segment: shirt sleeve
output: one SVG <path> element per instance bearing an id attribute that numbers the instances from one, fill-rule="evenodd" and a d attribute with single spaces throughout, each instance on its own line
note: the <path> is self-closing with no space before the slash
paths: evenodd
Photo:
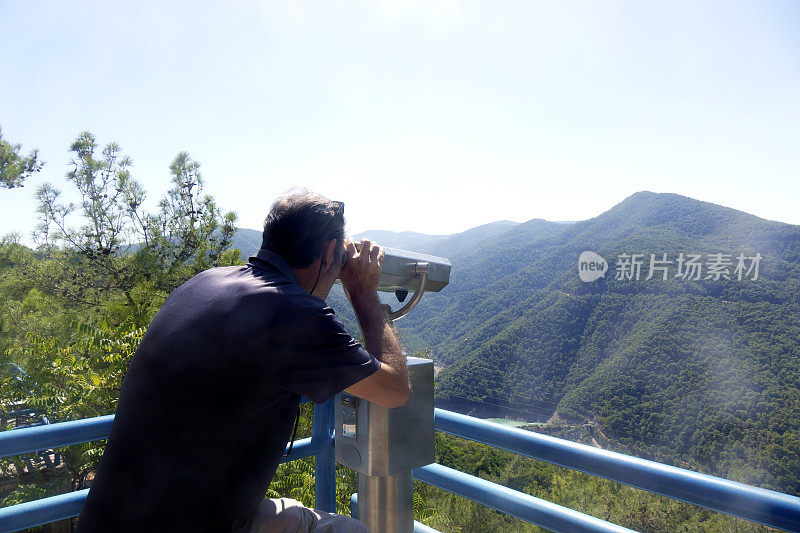
<path id="1" fill-rule="evenodd" d="M 346 330 L 331 308 L 319 300 L 320 304 L 304 310 L 298 323 L 304 334 L 295 336 L 291 352 L 291 362 L 286 368 L 284 385 L 286 389 L 306 397 L 317 403 L 322 403 L 341 391 L 362 380 L 378 370 L 380 362 L 363 348 Z"/>

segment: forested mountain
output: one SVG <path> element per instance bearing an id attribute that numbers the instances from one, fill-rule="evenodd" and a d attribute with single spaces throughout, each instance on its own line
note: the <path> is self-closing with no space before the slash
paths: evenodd
<path id="1" fill-rule="evenodd" d="M 440 293 L 427 295 L 415 311 L 399 324 L 407 337 L 432 348 L 437 364 L 446 366 L 438 378 L 437 399 L 447 405 L 480 412 L 493 405 L 511 406 L 521 418 L 595 426 L 614 443 L 637 453 L 698 468 L 730 478 L 800 494 L 800 228 L 677 195 L 640 192 L 595 218 L 555 228 L 551 222 L 530 221 L 450 256 L 453 268 L 450 286 Z M 591 282 L 580 281 L 577 260 L 583 251 L 594 251 L 610 263 L 605 276 Z M 625 269 L 626 255 L 643 254 L 639 279 Z M 703 258 L 699 280 L 686 268 L 690 253 Z M 655 260 L 673 261 L 647 280 L 652 253 Z M 740 253 L 749 273 L 736 270 Z"/>

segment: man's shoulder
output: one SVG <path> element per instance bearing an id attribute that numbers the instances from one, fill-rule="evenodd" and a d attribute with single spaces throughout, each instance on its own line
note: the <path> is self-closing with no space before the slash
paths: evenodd
<path id="1" fill-rule="evenodd" d="M 287 314 L 300 315 L 310 319 L 312 317 L 325 317 L 336 314 L 325 301 L 311 294 L 303 287 L 276 269 L 253 268 L 251 265 L 217 268 L 206 271 L 208 278 L 199 281 L 218 285 L 223 291 L 230 290 L 234 292 L 241 292 L 242 304 L 259 302 L 273 307 L 278 306 L 281 312 Z"/>
<path id="2" fill-rule="evenodd" d="M 246 292 L 259 289 L 269 289 L 295 297 L 307 292 L 278 271 L 266 271 L 254 268 L 250 265 L 234 265 L 236 266 L 218 267 L 208 269 L 197 274 L 182 285 L 177 290 L 204 287 L 211 289 L 218 287 L 223 290 L 234 291 L 238 290 Z"/>
<path id="3" fill-rule="evenodd" d="M 276 327 L 290 326 L 292 330 L 304 329 L 308 331 L 320 328 L 327 330 L 338 330 L 342 328 L 332 308 L 323 300 L 315 296 L 277 270 L 254 268 L 247 265 L 209 269 L 196 275 L 172 293 L 163 307 L 161 314 L 179 313 L 186 319 L 188 309 L 196 311 L 197 317 L 206 320 L 210 315 L 221 317 L 235 314 L 240 325 L 237 329 L 267 332 Z"/>
<path id="4" fill-rule="evenodd" d="M 219 280 L 245 275 L 247 267 L 246 265 L 236 265 L 234 266 L 218 267 L 207 269 L 196 274 L 179 286 L 174 292 L 187 289 L 196 285 L 212 283 Z"/>
<path id="5" fill-rule="evenodd" d="M 287 310 L 310 321 L 319 320 L 325 321 L 335 317 L 335 311 L 323 300 L 316 296 L 309 294 L 304 288 L 294 283 L 292 287 L 282 287 L 281 294 L 282 297 L 281 304 L 286 306 Z"/>
<path id="6" fill-rule="evenodd" d="M 248 265 L 217 267 L 200 272 L 172 291 L 162 308 L 160 314 L 168 313 L 174 308 L 178 308 L 182 314 L 186 308 L 202 310 L 204 314 L 213 313 L 223 314 L 234 311 L 260 313 L 270 309 L 282 308 L 287 311 L 298 307 L 305 308 L 309 305 L 306 301 L 308 294 L 303 288 L 289 280 L 278 272 L 270 273 L 254 269 Z"/>

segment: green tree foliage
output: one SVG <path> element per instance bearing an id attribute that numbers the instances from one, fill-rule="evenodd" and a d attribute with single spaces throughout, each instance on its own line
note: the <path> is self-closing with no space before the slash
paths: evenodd
<path id="1" fill-rule="evenodd" d="M 113 414 L 116 407 L 122 382 L 130 360 L 136 350 L 145 331 L 145 327 L 135 327 L 129 321 L 118 326 L 75 324 L 70 339 L 38 338 L 29 333 L 29 344 L 13 354 L 21 354 L 26 362 L 25 377 L 6 376 L 0 384 L 0 396 L 14 399 L 47 414 L 51 422 L 80 419 Z"/>
<path id="2" fill-rule="evenodd" d="M 4 354 L 10 349 L 20 350 L 29 345 L 31 338 L 67 338 L 72 328 L 71 324 L 79 319 L 80 313 L 65 302 L 61 295 L 40 289 L 30 272 L 48 262 L 33 251 L 19 243 L 15 235 L 0 239 L 0 354 Z M 16 360 L 21 365 L 25 360 Z"/>
<path id="3" fill-rule="evenodd" d="M 0 407 L 4 413 L 27 408 L 53 423 L 114 413 L 125 371 L 150 321 L 170 291 L 195 274 L 210 267 L 240 263 L 238 251 L 230 249 L 236 218 L 233 213 L 223 214 L 210 196 L 204 194 L 198 163 L 181 151 L 170 166 L 172 185 L 153 214 L 144 211 L 145 191 L 131 176 L 132 162 L 114 142 L 100 150 L 93 135 L 84 131 L 71 146 L 72 158 L 66 181 L 75 188 L 76 203 L 63 202 L 60 191 L 46 183 L 37 190 L 40 223 L 35 237 L 40 246 L 35 251 L 21 245 L 17 235 L 6 236 L 0 244 Z M 0 494 L 6 505 L 36 497 L 88 487 L 104 448 L 102 440 L 56 450 L 63 464 L 54 467 L 50 454 L 0 459 L 5 479 L 18 479 L 18 487 Z M 4 415 L 5 429 L 11 429 L 17 420 Z"/>
<path id="4" fill-rule="evenodd" d="M 21 373 L 7 372 L 10 362 L 6 362 L 0 385 L 0 400 L 7 410 L 8 406 L 32 408 L 45 415 L 51 423 L 114 414 L 120 389 L 130 359 L 134 353 L 144 333 L 144 327 L 136 328 L 129 322 L 116 327 L 75 325 L 71 339 L 39 338 L 29 333 L 28 343 L 19 351 L 9 350 L 7 356 L 24 358 L 26 370 Z M 63 467 L 57 470 L 50 464 L 43 468 L 37 454 L 0 459 L 0 468 L 5 476 L 20 479 L 20 486 L 4 496 L 2 501 L 5 506 L 73 490 L 86 489 L 102 455 L 105 441 L 96 441 L 54 450 L 61 458 Z"/>
<path id="5" fill-rule="evenodd" d="M 75 188 L 80 198 L 78 204 L 62 202 L 60 191 L 49 184 L 42 185 L 37 192 L 40 220 L 36 237 L 42 249 L 52 261 L 49 269 L 30 270 L 31 274 L 47 292 L 61 293 L 71 304 L 97 310 L 104 306 L 107 312 L 121 319 L 130 316 L 137 326 L 145 325 L 170 291 L 195 274 L 208 268 L 238 263 L 238 251 L 229 249 L 235 229 L 236 215 L 231 212 L 223 215 L 211 197 L 203 194 L 203 183 L 198 164 L 185 152 L 180 152 L 171 165 L 172 186 L 160 202 L 158 211 L 153 214 L 144 211 L 145 191 L 131 176 L 131 159 L 123 155 L 118 144 L 110 143 L 98 154 L 98 147 L 93 134 L 84 131 L 71 146 L 73 156 L 67 179 Z M 84 221 L 79 225 L 71 225 L 74 213 Z"/>
<path id="6" fill-rule="evenodd" d="M 11 188 L 22 187 L 26 179 L 43 168 L 44 162 L 40 161 L 38 155 L 38 150 L 34 149 L 26 157 L 20 154 L 21 148 L 21 144 L 12 144 L 3 138 L 1 127 L 0 129 L 0 188 Z"/>

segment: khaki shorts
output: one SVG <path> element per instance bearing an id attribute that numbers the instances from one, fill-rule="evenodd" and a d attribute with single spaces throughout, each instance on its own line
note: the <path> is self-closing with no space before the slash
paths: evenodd
<path id="1" fill-rule="evenodd" d="M 345 516 L 304 507 L 298 500 L 282 498 L 280 499 L 264 499 L 250 516 L 237 525 L 233 533 L 370 533 L 368 528 L 361 522 Z"/>

